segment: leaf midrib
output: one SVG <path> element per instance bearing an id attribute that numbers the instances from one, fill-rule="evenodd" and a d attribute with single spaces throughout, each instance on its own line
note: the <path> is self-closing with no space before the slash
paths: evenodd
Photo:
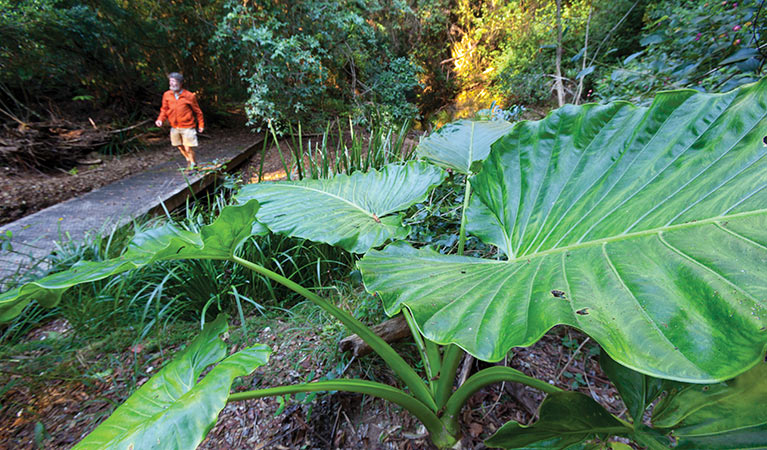
<path id="1" fill-rule="evenodd" d="M 466 168 L 467 168 L 466 173 L 470 173 L 471 169 L 470 168 L 473 161 L 473 148 L 474 138 L 475 126 L 475 122 L 471 122 L 471 127 L 469 143 L 469 147 L 468 158 Z"/>
<path id="2" fill-rule="evenodd" d="M 318 189 L 305 186 L 298 185 L 292 184 L 285 184 L 280 187 L 283 188 L 293 188 L 316 192 L 316 193 L 323 194 L 327 196 L 335 199 L 347 204 L 357 209 L 369 217 L 373 218 L 373 213 L 368 211 L 364 209 L 360 206 L 344 198 L 334 194 Z"/>
<path id="3" fill-rule="evenodd" d="M 630 239 L 683 229 L 692 228 L 700 226 L 765 214 L 767 214 L 767 208 L 733 214 L 718 216 L 704 219 L 696 220 L 680 224 L 664 226 L 636 232 L 607 237 L 590 241 L 577 243 L 563 247 L 555 248 L 523 256 L 505 261 L 504 263 L 515 263 L 547 255 L 561 253 L 576 250 L 583 248 L 590 248 L 613 242 L 617 242 Z"/>

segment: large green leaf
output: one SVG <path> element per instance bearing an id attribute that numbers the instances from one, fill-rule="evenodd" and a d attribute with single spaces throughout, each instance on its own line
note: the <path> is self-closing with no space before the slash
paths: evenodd
<path id="1" fill-rule="evenodd" d="M 195 448 L 204 438 L 215 423 L 219 413 L 226 404 L 232 382 L 235 377 L 246 375 L 267 362 L 270 351 L 267 346 L 259 345 L 245 349 L 225 359 L 210 371 L 201 381 L 196 382 L 205 368 L 221 360 L 226 354 L 225 344 L 217 337 L 227 330 L 226 318 L 222 314 L 214 322 L 207 324 L 200 335 L 180 354 L 132 395 L 108 418 L 78 444 L 74 449 L 101 449 L 105 448 L 122 449 L 172 448 L 183 449 Z"/>
<path id="2" fill-rule="evenodd" d="M 590 398 L 582 394 L 574 392 L 562 392 L 549 394 L 542 404 L 540 410 L 540 419 L 531 426 L 523 426 L 513 420 L 500 428 L 493 436 L 486 440 L 487 446 L 511 449 L 536 448 L 561 449 L 570 449 L 588 439 L 598 436 L 606 436 L 631 433 L 631 429 L 613 417 L 601 406 Z"/>
<path id="3" fill-rule="evenodd" d="M 712 385 L 687 384 L 651 378 L 623 367 L 608 358 L 603 357 L 600 366 L 617 388 L 634 418 L 635 432 L 629 436 L 639 443 L 655 448 L 668 448 L 670 441 L 666 435 L 673 434 L 677 449 L 697 450 L 738 449 L 760 449 L 767 448 L 767 386 L 767 364 L 761 363 L 732 380 Z M 666 396 L 654 407 L 652 419 L 654 429 L 642 425 L 641 418 L 645 407 L 664 391 Z"/>
<path id="4" fill-rule="evenodd" d="M 682 435 L 678 436 L 678 443 L 674 450 L 764 450 L 767 446 L 767 424 L 743 428 L 724 433 L 720 433 L 704 435 L 691 435 L 693 436 Z"/>
<path id="5" fill-rule="evenodd" d="M 767 363 L 761 363 L 733 380 L 713 385 L 688 385 L 677 392 L 673 392 L 657 405 L 653 412 L 652 422 L 654 427 L 674 430 L 673 434 L 679 442 L 679 448 L 696 449 L 746 449 L 767 448 Z"/>
<path id="6" fill-rule="evenodd" d="M 485 160 L 490 150 L 490 145 L 511 129 L 511 124 L 502 120 L 460 120 L 445 125 L 422 141 L 417 148 L 417 155 L 445 168 L 449 168 L 464 174 L 470 173 L 473 162 Z"/>
<path id="7" fill-rule="evenodd" d="M 182 230 L 170 223 L 156 228 L 137 233 L 134 237 L 125 253 L 119 257 L 99 262 L 81 261 L 68 270 L 50 275 L 38 280 L 0 294 L 0 321 L 7 321 L 19 314 L 26 304 L 34 300 L 48 307 L 57 305 L 64 292 L 74 285 L 95 281 L 149 264 L 156 261 L 193 258 L 202 259 L 228 259 L 249 236 L 268 233 L 268 230 L 254 219 L 259 206 L 255 200 L 241 205 L 225 207 L 218 218 L 212 224 L 202 227 L 199 233 Z"/>
<path id="8" fill-rule="evenodd" d="M 644 374 L 629 369 L 617 363 L 604 352 L 602 352 L 600 358 L 600 366 L 602 370 L 609 378 L 618 390 L 625 405 L 635 424 L 641 423 L 645 409 L 665 390 L 675 385 L 681 385 L 681 384 L 648 376 Z"/>
<path id="9" fill-rule="evenodd" d="M 373 170 L 366 173 L 356 172 L 351 175 L 338 175 L 331 179 L 252 184 L 244 187 L 235 197 L 240 201 L 257 199 L 261 206 L 257 218 L 272 231 L 339 246 L 351 252 L 361 253 L 383 244 L 390 239 L 401 239 L 407 236 L 410 228 L 402 226 L 402 214 L 395 214 L 424 199 L 429 190 L 443 181 L 446 175 L 443 170 L 422 162 L 411 162 L 404 164 L 389 164 L 380 171 Z"/>
<path id="10" fill-rule="evenodd" d="M 360 263 L 367 289 L 384 294 L 387 312 L 392 313 L 407 304 L 426 337 L 440 343 L 456 343 L 482 360 L 499 361 L 511 347 L 531 345 L 556 324 L 567 324 L 587 332 L 619 363 L 651 376 L 693 382 L 728 380 L 755 365 L 763 356 L 767 338 L 767 148 L 762 142 L 767 126 L 767 80 L 726 94 L 710 95 L 688 90 L 661 93 L 648 109 L 624 103 L 562 107 L 540 122 L 521 122 L 495 144 L 473 184 L 475 191 L 470 210 L 470 229 L 484 240 L 498 245 L 510 258 L 505 262 L 439 255 L 426 249 L 418 251 L 397 245 L 367 255 Z"/>

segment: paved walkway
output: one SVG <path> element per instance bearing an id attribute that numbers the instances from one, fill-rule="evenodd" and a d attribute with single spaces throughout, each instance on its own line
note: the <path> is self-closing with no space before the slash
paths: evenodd
<path id="1" fill-rule="evenodd" d="M 146 171 L 50 207 L 0 227 L 0 234 L 5 235 L 8 230 L 12 233 L 11 244 L 14 251 L 0 250 L 0 287 L 2 279 L 28 268 L 55 250 L 57 242 L 70 242 L 80 243 L 87 234 L 94 233 L 108 234 L 144 214 L 162 212 L 164 208 L 171 210 L 183 204 L 187 198 L 210 185 L 217 176 L 213 173 L 184 173 L 178 170 L 186 165 L 180 154 L 178 159 L 152 167 Z M 253 142 L 244 148 L 224 145 L 219 146 L 205 140 L 198 155 L 198 161 L 203 164 L 215 161 L 222 164 L 228 172 L 235 169 L 261 148 L 263 136 L 253 136 Z"/>

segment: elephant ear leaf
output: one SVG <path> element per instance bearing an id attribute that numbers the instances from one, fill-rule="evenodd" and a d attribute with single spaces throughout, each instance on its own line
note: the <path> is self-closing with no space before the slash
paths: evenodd
<path id="1" fill-rule="evenodd" d="M 213 223 L 202 227 L 198 233 L 178 229 L 174 224 L 169 224 L 137 234 L 132 240 L 126 253 L 127 257 L 137 257 L 146 256 L 153 261 L 183 259 L 228 259 L 247 238 L 268 233 L 268 229 L 256 220 L 256 214 L 259 208 L 258 202 L 252 201 L 244 204 L 227 206 L 222 209 L 220 214 Z"/>
<path id="2" fill-rule="evenodd" d="M 445 168 L 451 169 L 459 173 L 468 174 L 475 171 L 472 165 L 476 162 L 484 160 L 490 151 L 491 144 L 510 130 L 512 125 L 504 120 L 461 120 L 444 125 L 434 133 L 423 139 L 417 148 L 417 155 Z"/>
<path id="3" fill-rule="evenodd" d="M 268 233 L 267 229 L 254 219 L 259 206 L 255 200 L 241 205 L 225 207 L 218 218 L 211 224 L 202 227 L 199 233 L 183 230 L 170 223 L 137 233 L 129 244 L 125 253 L 119 257 L 103 261 L 80 261 L 69 269 L 20 286 L 0 294 L 0 322 L 8 321 L 19 314 L 29 302 L 35 300 L 44 306 L 51 307 L 57 305 L 65 291 L 75 285 L 99 280 L 147 265 L 157 261 L 194 258 L 199 259 L 228 259 L 249 236 Z"/>
<path id="4" fill-rule="evenodd" d="M 248 348 L 229 356 L 213 368 L 201 381 L 196 382 L 205 368 L 220 361 L 226 354 L 225 344 L 217 337 L 226 331 L 227 327 L 225 316 L 221 315 L 213 322 L 207 324 L 201 333 L 184 351 L 142 386 L 93 431 L 74 447 L 74 449 L 93 449 L 112 448 L 129 449 L 152 448 L 195 448 L 204 438 L 215 423 L 219 413 L 226 404 L 234 377 L 246 375 L 267 362 L 270 351 L 267 346 L 259 345 Z"/>
<path id="5" fill-rule="evenodd" d="M 649 405 L 663 392 L 681 384 L 648 376 L 625 367 L 617 363 L 603 351 L 600 356 L 600 367 L 616 387 L 635 424 L 641 423 L 644 412 Z"/>
<path id="6" fill-rule="evenodd" d="M 579 444 L 588 439 L 613 435 L 623 435 L 630 434 L 632 429 L 615 418 L 591 398 L 577 392 L 561 392 L 548 395 L 540 407 L 540 419 L 531 426 L 524 426 L 514 421 L 507 423 L 485 442 L 487 446 L 509 449 L 544 448 L 561 450 L 582 447 Z"/>
<path id="7" fill-rule="evenodd" d="M 677 449 L 760 449 L 767 448 L 767 381 L 767 363 L 761 362 L 753 368 L 732 380 L 710 385 L 688 385 L 671 391 L 653 410 L 652 423 L 655 428 L 671 430 L 678 443 Z"/>
<path id="8" fill-rule="evenodd" d="M 767 79 L 724 94 L 705 94 L 690 90 L 663 92 L 646 108 L 624 103 L 561 107 L 539 122 L 520 122 L 494 144 L 481 172 L 473 178 L 474 195 L 468 210 L 468 229 L 485 242 L 495 244 L 509 258 L 506 262 L 438 255 L 429 251 L 390 246 L 381 252 L 371 252 L 359 263 L 367 289 L 381 293 L 390 314 L 407 305 L 425 336 L 438 343 L 456 343 L 480 359 L 498 362 L 512 347 L 531 345 L 552 327 L 563 323 L 588 333 L 620 364 L 653 377 L 700 383 L 731 379 L 762 360 L 767 339 L 767 155 L 763 141 L 767 127 Z"/>
<path id="9" fill-rule="evenodd" d="M 381 171 L 356 172 L 351 175 L 338 175 L 330 179 L 308 180 L 253 184 L 245 186 L 236 196 L 239 201 L 258 200 L 261 206 L 257 218 L 274 232 L 339 246 L 351 252 L 363 253 L 374 247 L 380 246 L 390 239 L 403 239 L 409 234 L 409 228 L 402 225 L 402 215 L 397 213 L 424 199 L 431 188 L 439 185 L 447 174 L 437 167 L 421 162 L 410 162 L 405 164 L 391 164 L 383 167 Z"/>

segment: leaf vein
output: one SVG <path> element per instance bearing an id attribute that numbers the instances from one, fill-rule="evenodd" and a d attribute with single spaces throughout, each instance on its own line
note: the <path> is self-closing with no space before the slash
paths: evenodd
<path id="1" fill-rule="evenodd" d="M 551 213 L 565 188 L 573 177 L 576 171 L 571 169 L 565 181 L 562 185 L 546 215 L 542 221 L 537 234 L 531 241 L 530 245 L 521 253 L 526 255 L 539 236 Z M 572 167 L 578 167 L 590 148 L 609 126 L 618 114 L 617 109 L 616 111 L 598 132 L 592 138 L 584 148 L 578 160 Z M 560 218 L 554 226 L 544 238 L 536 249 L 537 250 L 561 221 L 564 215 L 561 215 Z M 579 116 L 578 124 L 582 123 L 583 119 L 583 114 Z"/>
<path id="2" fill-rule="evenodd" d="M 462 298 L 471 292 L 473 289 L 482 284 L 488 279 L 493 277 L 497 272 L 489 269 L 489 275 L 482 278 L 478 280 L 474 283 L 470 289 L 466 289 L 463 294 L 446 303 L 435 312 L 431 317 L 434 317 L 446 310 L 449 306 L 450 307 L 455 304 Z M 519 271 L 524 266 L 521 264 L 507 276 L 504 282 Z M 430 294 L 442 287 L 439 286 L 428 293 Z M 501 286 L 503 283 L 500 283 L 496 286 Z"/>
<path id="3" fill-rule="evenodd" d="M 526 217 L 524 226 L 523 226 L 520 231 L 518 240 L 519 246 L 517 247 L 521 249 L 524 241 L 524 237 L 532 215 L 537 203 L 546 180 L 546 173 L 551 165 L 552 158 L 556 149 L 552 149 L 549 153 L 546 165 L 547 169 L 542 176 L 536 190 L 535 196 L 532 202 L 529 206 L 530 210 Z M 562 120 L 560 119 L 557 130 L 557 137 L 561 130 Z M 536 146 L 540 145 L 540 138 L 536 140 Z M 555 140 L 555 146 L 560 143 L 556 140 Z M 542 130 L 539 127 L 539 136 Z M 519 254 L 522 255 L 523 251 Z"/>
<path id="4" fill-rule="evenodd" d="M 755 303 L 759 303 L 752 295 L 745 291 L 739 286 L 728 279 L 723 275 L 687 254 L 667 241 L 663 236 L 661 231 L 658 235 L 661 242 L 668 248 L 683 258 L 693 263 L 714 275 L 747 297 Z"/>
<path id="5" fill-rule="evenodd" d="M 735 237 L 747 242 L 760 248 L 767 251 L 767 247 L 744 236 L 734 231 L 722 226 L 720 222 L 715 222 L 716 226 L 723 231 L 734 236 Z"/>
<path id="6" fill-rule="evenodd" d="M 661 206 L 671 198 L 703 174 L 726 156 L 741 140 L 749 132 L 762 120 L 760 118 L 751 129 L 742 136 L 720 156 L 706 167 L 701 170 L 698 174 L 691 178 L 675 191 L 662 200 L 641 217 L 624 232 L 625 234 L 647 215 Z M 741 169 L 736 173 L 709 192 L 691 204 L 675 216 L 665 224 L 667 226 L 674 222 L 677 218 L 713 193 L 733 179 L 733 178 L 749 168 L 765 157 L 764 152 L 761 156 Z M 762 119 L 766 116 L 763 114 Z"/>
<path id="7" fill-rule="evenodd" d="M 519 271 L 524 267 L 524 264 L 520 264 L 519 267 L 514 270 L 503 279 L 503 281 L 497 284 L 495 290 L 489 298 L 488 302 L 485 305 L 482 312 L 482 319 L 479 323 L 484 323 L 491 305 L 493 304 L 499 293 L 503 288 L 508 281 Z M 475 341 L 475 343 L 478 347 L 480 344 L 479 340 L 480 338 L 480 331 L 482 327 L 477 327 Z"/>
<path id="8" fill-rule="evenodd" d="M 754 190 L 741 199 L 736 202 L 730 207 L 725 210 L 722 214 L 723 215 L 727 215 L 730 211 L 749 199 L 754 195 L 756 194 L 767 187 L 767 183 L 765 184 L 764 184 L 760 187 Z"/>
<path id="9" fill-rule="evenodd" d="M 545 257 L 541 258 L 531 278 L 530 284 L 527 295 L 527 302 L 525 306 L 526 314 L 524 336 L 528 335 L 530 320 L 530 310 L 532 303 L 532 292 L 534 287 L 535 281 L 542 265 L 543 262 L 547 256 L 543 256 Z"/>
<path id="10" fill-rule="evenodd" d="M 657 173 L 644 184 L 632 193 L 594 223 L 590 226 L 576 242 L 580 243 L 596 226 L 619 208 L 624 205 L 658 177 L 672 164 L 688 151 L 694 143 L 698 141 L 701 135 L 705 134 L 724 114 L 732 103 L 734 99 L 732 99 L 725 109 L 724 107 L 719 115 L 707 125 L 703 131 L 685 148 L 666 165 L 662 170 Z M 602 203 L 604 199 L 609 197 L 609 193 L 614 189 L 629 171 L 629 170 L 639 158 L 648 148 L 652 148 L 652 144 L 659 135 L 661 130 L 665 127 L 668 122 L 674 115 L 669 113 L 664 121 L 649 141 L 629 164 L 624 171 L 612 186 L 605 193 L 600 199 L 568 232 L 576 226 Z"/>
<path id="11" fill-rule="evenodd" d="M 683 357 L 687 361 L 691 363 L 695 367 L 697 367 L 663 332 L 648 314 L 632 291 L 630 289 L 623 278 L 617 270 L 607 252 L 606 247 L 606 243 L 602 243 L 602 253 L 612 272 L 621 286 L 633 301 L 641 315 L 651 327 L 656 331 L 658 335 Z"/>

